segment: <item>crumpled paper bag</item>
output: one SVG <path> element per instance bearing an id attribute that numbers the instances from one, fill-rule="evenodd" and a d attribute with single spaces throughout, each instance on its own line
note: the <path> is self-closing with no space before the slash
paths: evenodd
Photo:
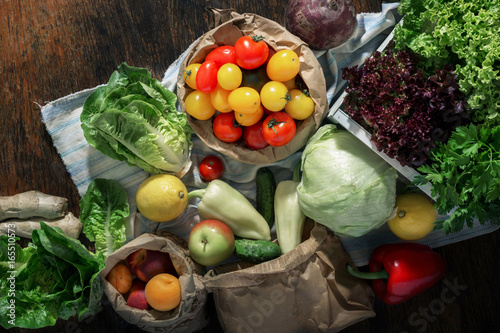
<path id="1" fill-rule="evenodd" d="M 198 275 L 205 272 L 204 268 L 192 261 L 189 255 L 185 241 L 178 237 L 167 232 L 160 232 L 156 234 L 142 234 L 111 254 L 106 260 L 105 267 L 100 273 L 103 289 L 114 310 L 127 322 L 135 325 L 141 329 L 150 332 L 164 332 L 187 333 L 198 331 L 208 324 L 206 305 L 207 292 L 203 284 L 199 281 Z M 132 308 L 126 305 L 126 300 L 105 278 L 111 269 L 118 263 L 126 259 L 129 254 L 141 248 L 160 251 L 169 253 L 174 266 L 179 276 L 179 281 L 181 285 L 181 303 L 177 308 L 170 311 L 163 312 L 155 310 L 141 310 Z"/>
<path id="2" fill-rule="evenodd" d="M 293 250 L 274 260 L 255 265 L 242 262 L 230 263 L 213 268 L 204 275 L 202 279 L 208 291 L 213 293 L 217 313 L 221 325 L 226 332 L 256 332 L 260 333 L 271 332 L 338 332 L 351 325 L 374 316 L 373 305 L 375 297 L 371 288 L 365 281 L 351 276 L 345 267 L 351 260 L 348 254 L 344 251 L 339 238 L 323 226 L 315 223 L 310 233 L 310 237 Z"/>
<path id="3" fill-rule="evenodd" d="M 328 112 L 328 103 L 326 93 L 326 83 L 322 68 L 311 49 L 301 39 L 287 31 L 284 27 L 276 22 L 254 14 L 239 14 L 233 11 L 213 9 L 215 27 L 199 38 L 193 45 L 181 64 L 177 81 L 177 94 L 181 109 L 185 113 L 184 102 L 188 94 L 193 91 L 185 82 L 183 76 L 184 67 L 192 63 L 202 63 L 207 54 L 218 46 L 225 45 L 234 45 L 238 38 L 244 35 L 263 35 L 267 44 L 276 51 L 283 49 L 292 49 L 298 54 L 301 65 L 299 74 L 307 86 L 311 97 L 315 104 L 315 109 L 313 114 L 305 120 L 297 121 L 297 132 L 291 142 L 281 147 L 275 147 L 269 146 L 260 150 L 252 150 L 245 147 L 243 143 L 226 143 L 217 139 L 213 133 L 212 126 L 212 119 L 200 121 L 188 115 L 188 121 L 199 138 L 209 147 L 234 159 L 251 164 L 265 164 L 275 162 L 284 159 L 304 146 L 311 135 L 318 128 Z"/>

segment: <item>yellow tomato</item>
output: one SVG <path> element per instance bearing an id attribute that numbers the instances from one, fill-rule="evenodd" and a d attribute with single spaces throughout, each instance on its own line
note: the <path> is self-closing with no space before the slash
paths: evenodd
<path id="1" fill-rule="evenodd" d="M 237 88 L 241 85 L 242 79 L 242 72 L 240 68 L 236 65 L 232 63 L 226 63 L 220 67 L 217 73 L 217 79 L 219 84 L 223 89 L 228 90 L 233 90 Z"/>
<path id="2" fill-rule="evenodd" d="M 252 113 L 256 111 L 260 105 L 260 98 L 259 94 L 255 89 L 248 87 L 240 87 L 230 92 L 228 97 L 228 101 L 230 106 L 235 112 L 244 113 Z"/>
<path id="3" fill-rule="evenodd" d="M 196 84 L 196 77 L 198 70 L 201 65 L 202 64 L 196 63 L 194 63 L 187 66 L 186 67 L 183 72 L 183 77 L 187 85 L 191 88 L 196 90 L 197 89 Z"/>
<path id="4" fill-rule="evenodd" d="M 300 63 L 298 55 L 294 51 L 286 49 L 287 50 L 280 50 L 269 59 L 266 70 L 268 75 L 271 80 L 276 81 L 284 82 L 292 79 L 299 73 L 300 69 Z"/>
<path id="5" fill-rule="evenodd" d="M 281 82 L 275 81 L 270 81 L 263 86 L 260 93 L 260 97 L 262 105 L 267 109 L 274 112 L 283 110 L 290 98 L 288 90 L 285 84 Z"/>
<path id="6" fill-rule="evenodd" d="M 210 118 L 214 115 L 216 111 L 211 102 L 210 93 L 205 93 L 195 90 L 190 93 L 186 98 L 185 103 L 185 108 L 187 113 L 193 117 L 199 120 L 206 120 Z"/>
<path id="7" fill-rule="evenodd" d="M 302 91 L 298 89 L 291 89 L 290 94 L 291 100 L 287 103 L 285 107 L 285 111 L 294 119 L 299 120 L 303 120 L 310 116 L 314 111 L 315 106 L 314 102 L 310 96 Z"/>
<path id="8" fill-rule="evenodd" d="M 262 106 L 260 105 L 256 112 L 250 113 L 243 113 L 235 112 L 235 118 L 238 123 L 243 126 L 250 126 L 255 124 L 262 118 L 264 114 L 264 110 Z"/>
<path id="9" fill-rule="evenodd" d="M 231 106 L 229 105 L 228 98 L 230 91 L 223 89 L 219 84 L 216 89 L 211 93 L 210 94 L 212 106 L 218 111 L 224 113 L 231 112 L 232 110 Z"/>

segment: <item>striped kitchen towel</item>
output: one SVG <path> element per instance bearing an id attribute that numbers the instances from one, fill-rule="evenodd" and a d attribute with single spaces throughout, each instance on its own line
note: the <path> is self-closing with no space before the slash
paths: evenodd
<path id="1" fill-rule="evenodd" d="M 84 194 L 92 180 L 98 178 L 116 179 L 123 185 L 128 194 L 131 211 L 131 218 L 127 226 L 128 240 L 145 232 L 153 232 L 157 230 L 166 230 L 187 239 L 190 230 L 199 220 L 196 208 L 197 202 L 192 202 L 183 214 L 174 221 L 161 224 L 147 220 L 137 212 L 135 201 L 135 193 L 140 183 L 150 175 L 136 167 L 130 167 L 126 163 L 114 160 L 104 155 L 89 145 L 84 138 L 80 122 L 80 114 L 85 100 L 95 88 L 78 92 L 46 104 L 41 109 L 42 119 L 80 195 Z M 327 84 L 327 95 L 330 106 L 343 91 L 345 84 L 340 77 L 342 68 L 359 65 L 376 50 L 389 34 L 400 18 L 397 12 L 398 3 L 382 3 L 382 12 L 358 14 L 357 28 L 352 37 L 344 44 L 330 50 L 315 53 L 323 69 Z M 258 168 L 265 165 L 252 165 L 234 160 L 208 148 L 201 140 L 194 136 L 194 144 L 192 154 L 193 167 L 182 179 L 189 190 L 207 186 L 199 177 L 197 166 L 203 157 L 209 154 L 216 154 L 224 160 L 226 170 L 223 178 L 247 197 L 254 204 L 256 190 L 254 178 Z M 357 265 L 366 264 L 373 248 L 379 244 L 397 241 L 389 230 L 384 227 L 363 237 L 353 239 L 342 238 L 343 245 Z M 445 237 L 437 233 L 431 235 L 423 241 L 435 247 L 473 237 L 494 230 L 490 227 L 479 226 L 473 229 Z M 283 160 L 266 166 L 272 169 L 278 182 L 291 178 L 293 166 L 300 161 L 300 151 Z M 188 51 L 187 49 L 177 60 L 170 65 L 162 79 L 162 84 L 175 93 L 177 77 L 181 63 Z"/>

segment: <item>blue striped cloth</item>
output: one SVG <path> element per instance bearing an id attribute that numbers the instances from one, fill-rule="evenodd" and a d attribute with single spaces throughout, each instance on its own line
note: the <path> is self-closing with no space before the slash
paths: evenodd
<path id="1" fill-rule="evenodd" d="M 51 102 L 43 106 L 41 111 L 43 121 L 50 136 L 80 194 L 84 195 L 90 182 L 96 178 L 116 179 L 123 185 L 128 194 L 132 214 L 127 229 L 128 240 L 145 232 L 152 232 L 158 230 L 166 230 L 187 239 L 190 229 L 200 220 L 196 209 L 197 201 L 193 201 L 181 216 L 175 220 L 167 223 L 157 223 L 147 220 L 136 210 L 135 193 L 140 183 L 150 175 L 142 170 L 109 158 L 87 144 L 80 126 L 80 115 L 84 101 L 95 88 L 78 92 Z M 327 84 L 327 97 L 330 105 L 339 97 L 345 87 L 345 83 L 340 76 L 342 68 L 362 64 L 364 60 L 372 54 L 386 38 L 399 20 L 397 11 L 398 3 L 382 3 L 382 12 L 358 14 L 357 28 L 351 39 L 339 47 L 329 50 L 315 53 L 324 71 Z M 192 154 L 193 167 L 182 179 L 189 190 L 207 186 L 200 178 L 197 167 L 202 158 L 209 154 L 215 154 L 222 158 L 226 168 L 223 179 L 241 192 L 253 203 L 256 195 L 255 176 L 257 169 L 262 166 L 251 165 L 233 160 L 209 148 L 195 136 Z M 398 241 L 385 226 L 365 236 L 351 239 L 341 238 L 344 247 L 356 264 L 361 266 L 366 264 L 374 247 L 380 244 Z M 438 233 L 434 233 L 421 241 L 435 247 L 477 236 L 494 230 L 490 227 L 479 226 L 453 235 L 444 236 Z M 274 172 L 277 182 L 291 178 L 293 166 L 300 161 L 301 152 L 297 152 L 284 160 L 267 165 Z M 163 85 L 175 93 L 177 77 L 180 65 L 188 50 L 170 65 L 162 79 Z"/>

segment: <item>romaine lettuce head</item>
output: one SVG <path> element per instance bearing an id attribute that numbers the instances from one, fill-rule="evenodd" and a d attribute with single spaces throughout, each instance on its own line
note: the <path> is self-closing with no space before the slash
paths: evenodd
<path id="1" fill-rule="evenodd" d="M 297 189 L 300 207 L 306 216 L 326 226 L 339 235 L 356 237 L 361 236 L 385 223 L 392 216 L 395 205 L 397 172 L 385 161 L 353 135 L 347 131 L 337 129 L 335 125 L 328 124 L 321 126 L 308 142 L 304 150 L 301 161 L 302 177 Z"/>
<path id="2" fill-rule="evenodd" d="M 192 145 L 191 136 L 193 132 L 187 121 L 186 115 L 176 109 L 177 96 L 160 84 L 146 69 L 132 67 L 123 62 L 111 76 L 108 84 L 97 88 L 85 101 L 80 119 L 85 137 L 88 143 L 106 155 L 116 160 L 123 161 L 130 165 L 139 167 L 151 174 L 166 173 L 178 174 L 190 166 L 191 162 L 190 157 Z"/>
<path id="3" fill-rule="evenodd" d="M 81 242 L 65 235 L 60 228 L 41 222 L 41 228 L 33 231 L 30 246 L 23 248 L 11 242 L 7 236 L 0 236 L 0 292 L 0 326 L 6 329 L 17 327 L 35 329 L 55 325 L 58 319 L 67 320 L 71 317 L 76 315 L 79 321 L 89 318 L 101 311 L 101 302 L 103 294 L 99 275 L 100 267 L 98 260 Z M 15 261 L 11 257 L 11 252 L 15 252 Z"/>

